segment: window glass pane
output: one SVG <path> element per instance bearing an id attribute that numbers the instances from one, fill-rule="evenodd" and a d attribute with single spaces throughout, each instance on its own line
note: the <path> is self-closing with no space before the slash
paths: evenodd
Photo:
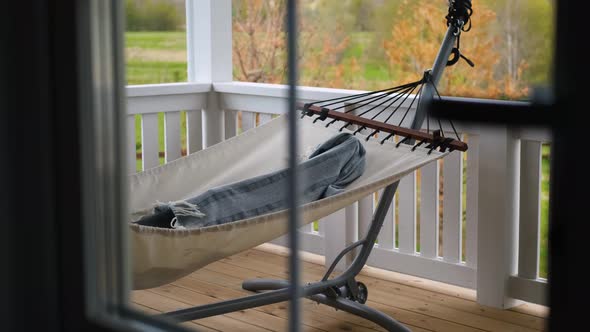
<path id="1" fill-rule="evenodd" d="M 446 0 L 429 1 L 327 0 L 303 0 L 300 21 L 300 81 L 302 85 L 370 90 L 402 84 L 419 78 L 425 70 L 431 67 L 446 29 L 445 18 L 448 4 Z M 463 54 L 476 64 L 472 69 L 463 59 L 447 71 L 440 84 L 440 92 L 447 95 L 508 99 L 527 98 L 529 86 L 548 83 L 552 56 L 551 49 L 553 42 L 553 2 L 543 0 L 499 1 L 484 0 L 474 2 L 473 29 L 462 35 L 460 48 Z M 234 79 L 242 81 L 277 83 L 285 83 L 285 49 L 282 20 L 284 0 L 271 1 L 234 1 L 233 41 L 234 53 Z"/>
<path id="2" fill-rule="evenodd" d="M 186 39 L 185 24 L 186 17 L 184 0 L 126 0 L 126 31 L 125 36 L 126 43 L 125 47 L 127 84 L 140 84 L 182 82 L 187 81 Z"/>

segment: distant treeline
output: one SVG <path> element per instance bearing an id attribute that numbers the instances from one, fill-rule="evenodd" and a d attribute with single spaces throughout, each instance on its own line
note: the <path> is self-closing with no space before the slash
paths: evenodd
<path id="1" fill-rule="evenodd" d="M 184 13 L 175 2 L 168 0 L 126 0 L 126 31 L 170 31 L 183 29 L 185 24 L 185 17 Z"/>

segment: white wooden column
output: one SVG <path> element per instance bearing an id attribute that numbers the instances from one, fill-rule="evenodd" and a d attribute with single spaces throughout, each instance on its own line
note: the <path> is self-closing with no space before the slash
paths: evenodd
<path id="1" fill-rule="evenodd" d="M 187 23 L 188 77 L 190 82 L 232 82 L 232 7 L 231 0 L 186 0 Z M 207 108 L 202 111 L 203 135 L 203 146 L 208 147 L 222 141 L 225 137 L 224 111 L 220 109 L 219 94 L 213 91 L 208 95 Z"/>
<path id="2" fill-rule="evenodd" d="M 508 308 L 516 305 L 520 302 L 507 296 L 509 276 L 517 274 L 519 200 L 520 144 L 511 131 L 504 127 L 484 128 L 481 131 L 479 146 L 478 207 L 478 240 L 477 299 L 480 304 L 500 308 Z"/>

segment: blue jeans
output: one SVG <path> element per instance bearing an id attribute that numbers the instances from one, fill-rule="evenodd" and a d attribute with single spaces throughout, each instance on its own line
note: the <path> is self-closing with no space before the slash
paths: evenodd
<path id="1" fill-rule="evenodd" d="M 211 189 L 197 196 L 183 201 L 159 204 L 154 208 L 154 214 L 140 219 L 137 223 L 150 226 L 173 228 L 197 228 L 227 223 L 279 211 L 288 208 L 287 197 L 288 171 L 285 169 L 267 174 Z M 302 184 L 301 188 L 300 203 L 304 204 L 340 193 L 349 184 L 362 175 L 365 169 L 365 149 L 357 138 L 347 133 L 340 133 L 322 144 L 310 155 L 309 159 L 299 164 L 299 173 Z"/>

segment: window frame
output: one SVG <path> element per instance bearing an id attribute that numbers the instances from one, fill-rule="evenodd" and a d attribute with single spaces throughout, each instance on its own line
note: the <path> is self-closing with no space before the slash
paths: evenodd
<path id="1" fill-rule="evenodd" d="M 190 331 L 171 321 L 146 315 L 129 306 L 131 289 L 128 241 L 127 212 L 127 195 L 125 153 L 124 141 L 126 125 L 124 73 L 124 2 L 116 0 L 88 0 L 77 7 L 77 30 L 79 69 L 80 88 L 79 121 L 82 212 L 83 256 L 84 304 L 85 310 L 82 322 L 103 331 Z"/>
<path id="2" fill-rule="evenodd" d="M 125 133 L 122 123 L 125 93 L 123 82 L 123 2 L 116 0 L 63 0 L 50 2 L 34 0 L 9 3 L 5 11 L 0 12 L 0 26 L 5 32 L 18 31 L 2 34 L 0 61 L 2 94 L 0 108 L 9 110 L 0 122 L 0 138 L 7 143 L 8 162 L 0 163 L 0 183 L 7 194 L 1 201 L 5 226 L 0 235 L 1 257 L 5 267 L 0 275 L 3 309 L 2 326 L 8 330 L 79 331 L 188 331 L 181 326 L 137 312 L 128 307 L 129 285 L 126 268 L 127 258 L 124 246 L 127 226 L 123 221 L 125 213 L 125 180 L 121 158 L 124 146 L 116 144 Z"/>

